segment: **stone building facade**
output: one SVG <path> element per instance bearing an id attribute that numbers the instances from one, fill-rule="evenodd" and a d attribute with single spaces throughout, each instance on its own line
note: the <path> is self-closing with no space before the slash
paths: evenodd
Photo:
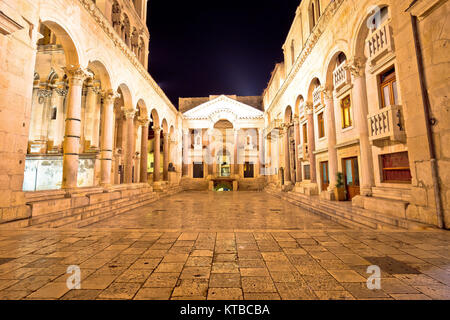
<path id="1" fill-rule="evenodd" d="M 148 73 L 150 33 L 146 26 L 147 0 L 5 0 L 0 2 L 0 190 L 0 222 L 5 226 L 79 226 L 147 204 L 162 196 L 183 190 L 266 190 L 288 201 L 295 202 L 319 212 L 373 227 L 431 225 L 448 228 L 450 204 L 449 84 L 448 25 L 446 18 L 450 7 L 448 0 L 301 0 L 283 47 L 284 60 L 276 65 L 262 97 L 218 96 L 180 99 L 178 111 Z"/>
<path id="2" fill-rule="evenodd" d="M 0 120 L 0 178 L 3 197 L 0 202 L 1 222 L 13 221 L 19 225 L 27 225 L 31 221 L 37 223 L 42 216 L 54 216 L 39 222 L 50 222 L 62 217 L 78 220 L 111 210 L 121 210 L 129 205 L 136 206 L 157 198 L 148 182 L 148 178 L 155 180 L 154 189 L 168 190 L 168 164 L 176 162 L 182 146 L 175 143 L 181 132 L 178 111 L 147 72 L 149 33 L 146 24 L 147 0 L 69 0 L 9 1 L 0 2 L 0 66 L 2 75 L 0 86 Z M 150 162 L 149 156 L 156 160 Z"/>
<path id="3" fill-rule="evenodd" d="M 345 200 L 352 200 L 354 211 L 360 208 L 372 212 L 371 219 L 389 219 L 397 223 L 412 221 L 449 227 L 450 193 L 448 126 L 449 57 L 446 47 L 449 28 L 446 18 L 450 5 L 446 0 L 413 1 L 325 0 L 302 1 L 297 10 L 289 33 L 283 46 L 284 61 L 276 65 L 263 97 L 268 134 L 278 128 L 283 136 L 279 141 L 279 163 L 269 180 L 277 189 L 333 201 L 339 172 L 345 189 Z M 266 143 L 266 149 L 270 151 L 272 144 Z M 276 173 L 280 168 L 283 172 L 283 177 Z"/>

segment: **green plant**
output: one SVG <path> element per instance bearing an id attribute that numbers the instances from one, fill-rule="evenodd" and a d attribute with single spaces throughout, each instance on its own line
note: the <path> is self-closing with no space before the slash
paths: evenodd
<path id="1" fill-rule="evenodd" d="M 339 188 L 343 188 L 345 186 L 344 183 L 344 176 L 342 172 L 338 172 L 337 175 L 337 180 L 336 187 Z"/>

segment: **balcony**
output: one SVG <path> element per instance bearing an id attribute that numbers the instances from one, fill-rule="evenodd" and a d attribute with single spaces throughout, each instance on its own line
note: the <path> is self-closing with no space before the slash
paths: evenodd
<path id="1" fill-rule="evenodd" d="M 370 136 L 370 140 L 374 146 L 384 146 L 386 141 L 399 142 L 404 143 L 406 140 L 406 133 L 404 128 L 404 124 L 402 106 L 394 105 L 380 110 L 376 113 L 372 114 L 368 116 L 368 121 Z"/>
<path id="2" fill-rule="evenodd" d="M 333 80 L 334 88 L 337 92 L 338 91 L 345 85 L 350 83 L 350 76 L 349 72 L 350 71 L 345 68 L 346 64 L 345 60 L 341 65 L 337 66 L 333 73 Z"/>
<path id="3" fill-rule="evenodd" d="M 314 108 L 318 107 L 319 106 L 323 103 L 322 98 L 322 94 L 321 89 L 322 88 L 318 87 L 313 91 L 313 104 Z"/>
<path id="4" fill-rule="evenodd" d="M 369 62 L 371 66 L 375 65 L 378 60 L 387 54 L 393 52 L 393 43 L 390 24 L 386 23 L 377 29 L 372 32 L 367 41 L 368 50 L 369 54 Z"/>

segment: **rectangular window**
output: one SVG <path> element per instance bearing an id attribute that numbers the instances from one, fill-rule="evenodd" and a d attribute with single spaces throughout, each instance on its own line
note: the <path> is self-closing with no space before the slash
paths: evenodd
<path id="1" fill-rule="evenodd" d="M 193 178 L 204 178 L 204 167 L 203 163 L 194 163 L 193 166 Z"/>
<path id="2" fill-rule="evenodd" d="M 51 120 L 56 120 L 57 118 L 57 108 L 55 107 L 51 109 L 53 110 L 52 111 Z"/>
<path id="3" fill-rule="evenodd" d="M 307 144 L 308 142 L 308 136 L 307 127 L 307 123 L 304 123 L 303 126 L 303 143 Z"/>
<path id="4" fill-rule="evenodd" d="M 303 169 L 304 167 L 303 173 L 304 171 L 304 179 L 306 180 L 310 180 L 311 178 L 310 169 L 310 165 L 304 165 Z"/>
<path id="5" fill-rule="evenodd" d="M 342 128 L 344 129 L 348 128 L 352 126 L 351 106 L 351 99 L 349 94 L 348 96 L 341 100 L 342 120 Z"/>
<path id="6" fill-rule="evenodd" d="M 319 138 L 324 138 L 325 136 L 325 132 L 324 121 L 323 112 L 317 115 L 318 122 L 318 131 L 319 129 L 318 135 L 319 133 Z"/>
<path id="7" fill-rule="evenodd" d="M 254 164 L 249 162 L 245 162 L 244 165 L 244 178 L 254 178 Z"/>
<path id="8" fill-rule="evenodd" d="M 380 75 L 380 81 L 381 103 L 381 108 L 388 107 L 392 105 L 398 105 L 398 95 L 397 82 L 396 78 L 395 67 Z"/>
<path id="9" fill-rule="evenodd" d="M 399 153 L 387 154 L 381 156 L 382 170 L 383 178 L 383 182 L 396 183 L 411 183 L 412 179 L 409 162 L 408 152 L 401 152 Z"/>

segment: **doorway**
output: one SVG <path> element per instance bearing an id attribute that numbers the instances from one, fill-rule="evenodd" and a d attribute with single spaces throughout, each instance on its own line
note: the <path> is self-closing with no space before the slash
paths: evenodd
<path id="1" fill-rule="evenodd" d="M 351 201 L 356 196 L 360 195 L 360 186 L 359 173 L 358 158 L 356 157 L 349 158 L 343 159 L 343 169 L 345 186 L 347 193 L 347 200 Z"/>
<path id="2" fill-rule="evenodd" d="M 326 161 L 320 163 L 320 168 L 321 186 L 321 190 L 323 191 L 327 191 L 329 187 L 329 166 L 328 161 Z"/>

